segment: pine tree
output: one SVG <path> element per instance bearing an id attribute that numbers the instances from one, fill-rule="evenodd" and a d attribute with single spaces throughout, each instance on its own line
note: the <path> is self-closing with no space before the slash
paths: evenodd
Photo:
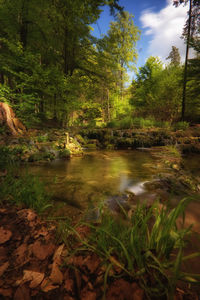
<path id="1" fill-rule="evenodd" d="M 172 48 L 171 52 L 170 52 L 168 57 L 165 59 L 170 59 L 170 64 L 176 66 L 180 65 L 180 60 L 181 60 L 180 56 L 179 49 L 174 46 L 172 46 Z"/>

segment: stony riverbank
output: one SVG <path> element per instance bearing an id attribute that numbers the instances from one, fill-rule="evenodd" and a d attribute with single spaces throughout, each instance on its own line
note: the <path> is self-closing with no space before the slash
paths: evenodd
<path id="1" fill-rule="evenodd" d="M 128 129 L 124 130 L 116 129 L 92 129 L 90 130 L 86 129 L 80 131 L 80 135 L 84 138 L 81 142 L 88 148 L 93 149 L 97 148 L 110 149 L 127 149 L 146 148 L 158 146 L 177 145 L 184 153 L 189 152 L 200 153 L 200 126 L 195 126 L 185 130 L 173 130 L 159 128 L 143 129 Z"/>
<path id="2" fill-rule="evenodd" d="M 118 149 L 130 149 L 147 148 L 171 145 L 175 145 L 184 153 L 200 153 L 200 127 L 198 126 L 183 131 L 183 130 L 172 131 L 159 128 L 151 129 L 130 129 L 122 130 L 100 129 L 86 129 L 82 130 L 72 129 L 68 131 L 61 129 L 29 130 L 20 135 L 14 136 L 7 134 L 0 134 L 0 150 L 2 154 L 1 156 L 5 155 L 9 161 L 19 161 L 26 162 L 49 161 L 60 158 L 63 159 L 67 159 L 73 156 L 82 155 L 85 149 L 95 150 L 96 149 L 105 149 L 109 150 Z"/>

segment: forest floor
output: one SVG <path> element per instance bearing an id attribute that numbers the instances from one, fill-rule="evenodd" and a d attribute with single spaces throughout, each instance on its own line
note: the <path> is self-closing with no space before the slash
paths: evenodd
<path id="1" fill-rule="evenodd" d="M 136 281 L 131 281 L 130 278 L 120 278 L 107 282 L 106 289 L 104 280 L 105 270 L 100 257 L 91 252 L 81 252 L 71 255 L 64 244 L 59 242 L 59 238 L 56 232 L 56 223 L 50 223 L 39 218 L 35 212 L 29 209 L 19 208 L 5 204 L 3 204 L 0 209 L 0 299 L 26 300 L 33 299 L 64 299 L 68 300 L 77 299 L 90 300 L 101 299 L 105 299 L 138 300 L 147 299 L 144 292 Z M 180 300 L 185 299 L 198 300 L 198 293 L 177 287 L 174 296 L 174 300 Z M 82 237 L 87 236 L 89 232 L 89 227 L 83 226 L 76 229 Z M 116 278 L 119 271 L 116 266 Z M 156 299 L 166 299 L 160 297 Z"/>

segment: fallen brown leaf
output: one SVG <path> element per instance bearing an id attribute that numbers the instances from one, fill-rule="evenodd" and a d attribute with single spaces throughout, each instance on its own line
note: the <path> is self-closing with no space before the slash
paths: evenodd
<path id="1" fill-rule="evenodd" d="M 59 266 L 61 263 L 61 256 L 64 246 L 64 244 L 63 244 L 59 246 L 55 252 L 53 257 L 53 261 L 57 263 Z"/>
<path id="2" fill-rule="evenodd" d="M 81 299 L 94 300 L 96 300 L 97 296 L 95 292 L 94 291 L 90 291 L 87 286 L 81 291 Z M 118 299 L 120 298 L 115 298 Z"/>
<path id="3" fill-rule="evenodd" d="M 27 244 L 25 243 L 23 244 L 22 244 L 15 250 L 13 254 L 14 254 L 15 257 L 16 255 L 15 262 L 18 264 L 20 264 L 24 262 L 26 258 L 27 254 L 27 249 L 28 251 Z"/>
<path id="4" fill-rule="evenodd" d="M 46 279 L 44 279 L 41 285 L 41 290 L 44 292 L 48 292 L 55 289 L 59 287 L 58 285 L 53 285 L 51 281 L 52 280 Z"/>
<path id="5" fill-rule="evenodd" d="M 42 260 L 46 259 L 47 257 L 52 255 L 55 248 L 55 246 L 51 243 L 46 245 L 41 243 L 41 242 L 37 240 L 38 241 L 35 241 L 32 247 L 33 254 L 39 259 Z"/>
<path id="6" fill-rule="evenodd" d="M 74 300 L 74 298 L 70 297 L 72 296 L 66 295 L 65 295 L 63 299 L 64 300 Z"/>
<path id="7" fill-rule="evenodd" d="M 41 236 L 42 236 L 46 237 L 49 233 L 47 229 L 46 229 L 43 225 L 40 229 L 35 231 L 33 235 L 35 239 L 36 239 Z"/>
<path id="8" fill-rule="evenodd" d="M 50 277 L 51 281 L 55 284 L 62 284 L 63 279 L 63 275 L 59 268 L 57 263 L 55 262 L 54 262 L 52 267 L 52 271 Z"/>
<path id="9" fill-rule="evenodd" d="M 79 234 L 81 238 L 82 239 L 88 236 L 88 233 L 89 235 L 91 231 L 89 227 L 84 225 L 77 227 L 76 230 Z"/>
<path id="10" fill-rule="evenodd" d="M 4 284 L 4 280 L 1 280 L 0 278 L 0 286 L 1 288 Z"/>
<path id="11" fill-rule="evenodd" d="M 94 253 L 90 255 L 89 255 L 85 258 L 83 263 L 85 264 L 83 265 L 86 265 L 88 269 L 91 273 L 94 273 L 96 269 L 97 269 L 100 264 L 100 260 L 99 256 L 98 256 Z"/>
<path id="12" fill-rule="evenodd" d="M 2 295 L 4 297 L 10 297 L 11 299 L 12 295 L 12 289 L 10 288 L 6 289 L 2 288 L 0 288 L 0 295 Z"/>
<path id="13" fill-rule="evenodd" d="M 66 279 L 64 286 L 64 288 L 67 292 L 72 293 L 73 292 L 74 282 L 72 279 L 68 278 L 69 279 Z"/>
<path id="14" fill-rule="evenodd" d="M 9 262 L 8 261 L 6 262 L 2 265 L 0 267 L 0 278 L 2 276 L 8 267 L 9 266 Z"/>
<path id="15" fill-rule="evenodd" d="M 124 300 L 142 300 L 143 298 L 144 292 L 139 287 L 136 283 L 131 284 L 123 279 L 119 279 L 114 282 L 111 285 L 108 290 L 106 299 L 113 300 L 117 299 Z"/>
<path id="16" fill-rule="evenodd" d="M 0 227 L 0 244 L 2 244 L 8 241 L 8 239 L 9 241 L 12 235 L 12 232 L 9 230 L 7 230 L 2 227 Z"/>
<path id="17" fill-rule="evenodd" d="M 20 286 L 19 286 L 16 291 L 14 296 L 14 300 L 27 300 L 31 299 L 30 296 L 30 290 L 24 285 Z"/>
<path id="18" fill-rule="evenodd" d="M 1 246 L 0 249 L 0 263 L 1 263 L 7 259 L 7 249 L 5 247 Z"/>
<path id="19" fill-rule="evenodd" d="M 142 300 L 144 296 L 144 290 L 143 290 L 139 287 L 137 283 L 132 283 L 131 287 L 132 289 L 132 296 L 131 300 Z"/>
<path id="20" fill-rule="evenodd" d="M 68 261 L 69 264 L 72 264 L 79 267 L 82 267 L 84 263 L 85 258 L 84 257 L 80 255 L 81 256 L 75 256 L 71 257 Z"/>
<path id="21" fill-rule="evenodd" d="M 19 218 L 23 219 L 27 220 L 26 219 L 30 222 L 36 219 L 37 216 L 35 212 L 30 209 L 23 209 L 17 212 L 17 213 L 19 217 Z"/>
<path id="22" fill-rule="evenodd" d="M 29 270 L 24 270 L 24 274 L 22 279 L 17 281 L 16 284 L 18 285 L 22 283 L 22 282 L 24 283 L 30 281 L 31 281 L 29 286 L 30 288 L 34 288 L 38 286 L 42 281 L 44 278 L 44 273 L 37 272 Z"/>

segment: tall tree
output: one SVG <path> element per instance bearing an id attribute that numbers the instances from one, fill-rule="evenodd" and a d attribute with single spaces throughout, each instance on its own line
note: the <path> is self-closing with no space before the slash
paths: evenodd
<path id="1" fill-rule="evenodd" d="M 199 27 L 200 21 L 200 17 L 199 19 L 200 13 L 200 0 L 174 0 L 174 5 L 177 6 L 183 3 L 185 3 L 185 4 L 189 2 L 189 6 L 188 19 L 185 26 L 184 30 L 183 35 L 186 41 L 186 46 L 185 63 L 184 72 L 183 87 L 182 104 L 182 108 L 181 119 L 184 120 L 185 114 L 186 91 L 187 79 L 188 60 L 189 54 L 189 45 L 191 38 L 191 36 L 195 34 Z"/>
<path id="2" fill-rule="evenodd" d="M 172 45 L 172 49 L 171 52 L 170 52 L 168 57 L 165 59 L 170 59 L 170 64 L 174 66 L 176 66 L 180 65 L 180 59 L 181 61 L 179 50 L 177 47 L 173 46 Z"/>
<path id="3" fill-rule="evenodd" d="M 124 75 L 127 70 L 135 70 L 135 66 L 137 59 L 137 55 L 136 44 L 139 39 L 140 35 L 140 31 L 134 23 L 133 19 L 133 15 L 132 15 L 127 12 L 120 13 L 122 14 L 117 14 L 116 21 L 111 22 L 109 32 L 108 30 L 108 35 L 105 39 L 107 44 L 107 50 L 118 65 L 118 70 L 120 77 L 119 77 L 121 84 L 121 95 L 123 95 L 124 79 Z"/>

